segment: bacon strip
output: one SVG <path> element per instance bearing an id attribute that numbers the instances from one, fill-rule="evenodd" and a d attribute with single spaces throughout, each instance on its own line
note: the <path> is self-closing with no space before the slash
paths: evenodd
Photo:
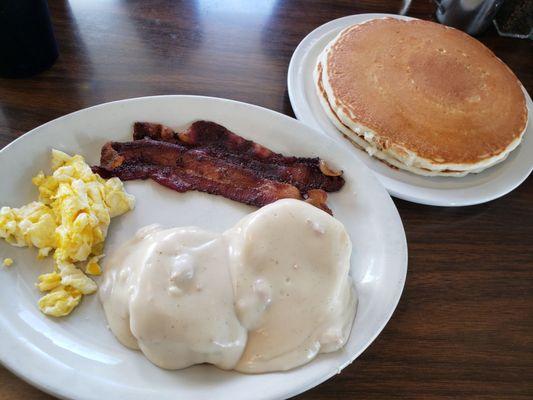
<path id="1" fill-rule="evenodd" d="M 213 194 L 222 195 L 227 198 L 247 204 L 260 207 L 283 198 L 303 199 L 300 191 L 293 185 L 264 178 L 245 169 L 239 168 L 223 159 L 213 157 L 204 149 L 191 149 L 179 144 L 144 139 L 132 142 L 108 142 L 102 147 L 100 167 L 95 167 L 94 171 L 106 178 L 116 176 L 123 180 L 142 179 L 150 179 L 179 192 L 184 192 L 190 190 L 197 190 Z M 327 211 L 331 212 L 327 207 L 324 200 L 323 208 L 320 204 L 313 204 Z"/>
<path id="2" fill-rule="evenodd" d="M 178 144 L 191 148 L 202 149 L 214 157 L 221 158 L 241 168 L 260 173 L 262 177 L 290 184 L 297 187 L 303 195 L 314 189 L 320 189 L 331 192 L 340 190 L 344 184 L 344 180 L 340 175 L 334 176 L 323 174 L 321 166 L 321 160 L 317 158 L 289 157 L 276 153 L 265 147 L 252 141 L 244 139 L 220 125 L 209 121 L 196 121 L 184 132 L 175 132 L 170 128 L 161 124 L 145 122 L 135 122 L 134 127 L 133 140 L 140 140 L 146 137 L 155 140 Z"/>

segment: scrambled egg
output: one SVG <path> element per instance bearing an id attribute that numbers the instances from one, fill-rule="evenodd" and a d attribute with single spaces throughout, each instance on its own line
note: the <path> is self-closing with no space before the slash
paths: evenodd
<path id="1" fill-rule="evenodd" d="M 9 258 L 5 258 L 3 261 L 3 265 L 4 265 L 8 267 L 12 265 L 14 261 L 12 260 L 14 259 Z"/>
<path id="2" fill-rule="evenodd" d="M 93 173 L 81 155 L 70 156 L 58 150 L 52 150 L 52 175 L 48 176 L 41 172 L 31 180 L 39 188 L 39 201 L 35 201 L 19 208 L 1 207 L 0 212 L 0 237 L 15 246 L 26 246 L 39 248 L 38 258 L 47 257 L 52 251 L 55 262 L 54 271 L 40 276 L 37 286 L 42 292 L 49 292 L 39 300 L 39 308 L 45 314 L 57 317 L 67 315 L 78 305 L 83 295 L 94 293 L 97 288 L 96 283 L 84 273 L 97 276 L 102 272 L 98 262 L 102 256 L 103 246 L 111 218 L 122 214 L 134 208 L 134 197 L 124 191 L 122 182 L 117 178 L 106 180 Z M 87 261 L 84 272 L 73 263 Z"/>

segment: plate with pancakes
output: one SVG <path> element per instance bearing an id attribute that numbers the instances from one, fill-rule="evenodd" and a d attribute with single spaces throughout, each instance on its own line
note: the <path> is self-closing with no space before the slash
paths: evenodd
<path id="1" fill-rule="evenodd" d="M 393 196 L 418 203 L 442 206 L 466 206 L 490 201 L 510 192 L 526 179 L 533 169 L 533 129 L 528 121 L 533 109 L 531 98 L 510 69 L 485 46 L 464 32 L 435 23 L 391 14 L 361 14 L 337 19 L 317 28 L 302 41 L 293 54 L 288 73 L 288 91 L 295 115 L 303 122 L 324 132 L 346 147 L 369 167 Z"/>

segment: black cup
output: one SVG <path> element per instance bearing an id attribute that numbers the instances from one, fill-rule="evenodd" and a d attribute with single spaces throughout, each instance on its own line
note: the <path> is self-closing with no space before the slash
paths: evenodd
<path id="1" fill-rule="evenodd" d="M 59 54 L 52 27 L 48 8 L 46 0 L 0 0 L 0 76 L 10 78 L 22 78 L 31 76 L 43 71 L 52 66 Z"/>

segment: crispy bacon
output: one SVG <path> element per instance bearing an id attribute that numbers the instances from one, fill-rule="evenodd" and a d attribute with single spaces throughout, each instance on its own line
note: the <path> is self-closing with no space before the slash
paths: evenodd
<path id="1" fill-rule="evenodd" d="M 236 201 L 259 207 L 283 198 L 303 199 L 297 188 L 292 185 L 267 179 L 245 169 L 239 168 L 223 159 L 214 157 L 203 149 L 191 149 L 179 144 L 144 139 L 132 142 L 109 142 L 103 146 L 101 154 L 101 165 L 93 169 L 104 177 L 116 176 L 123 180 L 142 179 L 150 179 L 179 192 L 184 192 L 190 190 L 197 190 L 213 194 L 217 194 Z M 324 209 L 328 210 L 324 202 Z M 320 208 L 320 204 L 314 204 Z"/>
<path id="2" fill-rule="evenodd" d="M 310 204 L 325 211 L 331 215 L 333 215 L 332 211 L 327 205 L 327 193 L 320 189 L 311 189 L 305 196 L 306 200 L 305 201 Z"/>
<path id="3" fill-rule="evenodd" d="M 133 136 L 136 141 L 147 137 L 155 140 L 178 144 L 196 149 L 202 149 L 213 157 L 222 158 L 240 168 L 258 172 L 265 178 L 287 183 L 297 187 L 303 195 L 313 189 L 320 189 L 331 192 L 340 190 L 345 183 L 340 173 L 332 174 L 324 174 L 325 163 L 318 158 L 289 157 L 272 151 L 265 147 L 252 141 L 244 139 L 220 125 L 209 121 L 196 121 L 186 130 L 182 132 L 175 132 L 170 128 L 161 124 L 142 122 L 135 122 Z"/>
<path id="4" fill-rule="evenodd" d="M 247 204 L 260 207 L 283 198 L 301 199 L 331 214 L 331 210 L 326 206 L 327 196 L 326 191 L 338 191 L 344 184 L 341 171 L 336 171 L 318 158 L 305 158 L 282 155 L 252 141 L 244 139 L 216 123 L 207 121 L 196 121 L 184 132 L 176 132 L 164 125 L 137 121 L 134 125 L 134 142 L 109 142 L 103 146 L 101 154 L 101 165 L 92 168 L 104 178 L 116 176 L 123 180 L 144 179 L 151 179 L 178 192 L 197 190 L 218 195 Z"/>

